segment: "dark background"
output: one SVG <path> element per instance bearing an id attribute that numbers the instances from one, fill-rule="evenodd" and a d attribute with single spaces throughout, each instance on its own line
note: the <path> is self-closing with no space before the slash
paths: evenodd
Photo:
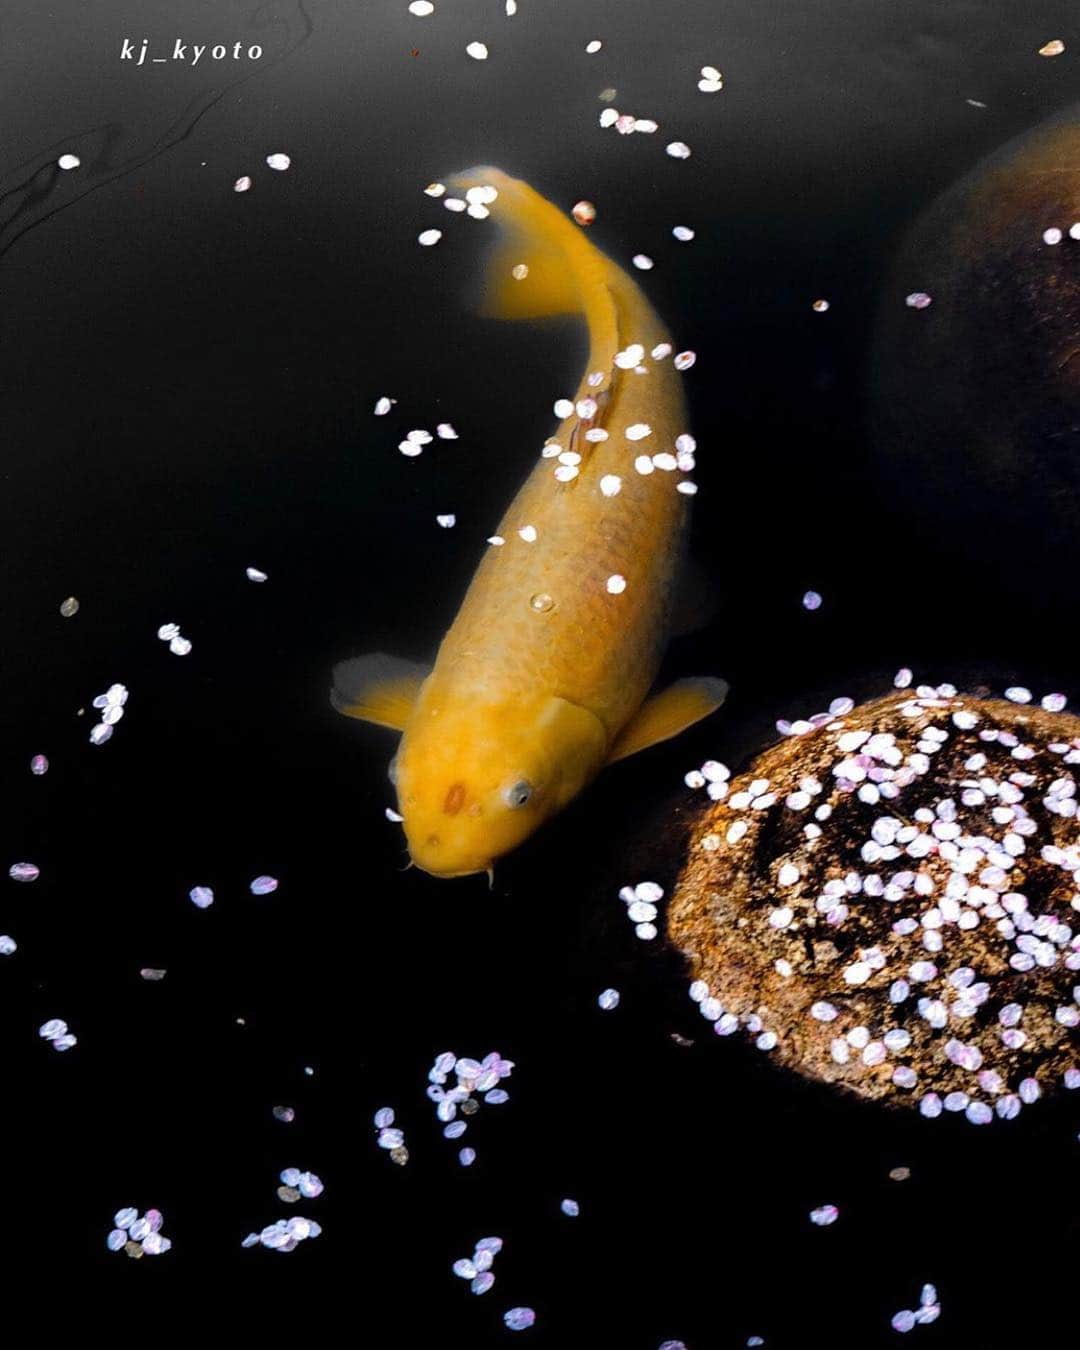
<path id="1" fill-rule="evenodd" d="M 867 346 L 889 259 L 912 216 L 982 155 L 1075 100 L 1076 25 L 1062 2 L 994 3 L 523 0 L 513 20 L 492 0 L 442 1 L 427 21 L 409 17 L 405 2 L 11 4 L 0 49 L 0 283 L 4 861 L 38 862 L 40 881 L 0 888 L 0 925 L 20 946 L 0 967 L 6 1274 L 131 1298 L 150 1290 L 160 1310 L 224 1295 L 249 1317 L 322 1314 L 361 1344 L 503 1344 L 506 1307 L 536 1307 L 535 1344 L 717 1347 L 894 1344 L 888 1318 L 937 1283 L 942 1319 L 911 1334 L 918 1345 L 993 1347 L 1054 1336 L 1068 1306 L 1078 1155 L 1076 1107 L 1050 1103 L 986 1130 L 863 1109 L 780 1075 L 753 1048 L 712 1038 L 689 1002 L 678 957 L 635 938 L 615 892 L 625 882 L 674 877 L 682 773 L 712 755 L 737 763 L 781 716 L 808 715 L 832 695 L 877 692 L 901 663 L 928 678 L 1021 679 L 1039 690 L 1077 688 L 1073 639 L 1039 571 L 972 538 L 920 530 L 919 493 L 883 495 L 862 414 Z M 639 250 L 656 258 L 644 287 L 698 363 L 686 379 L 700 451 L 694 548 L 714 579 L 720 610 L 708 629 L 672 646 L 670 672 L 723 674 L 734 691 L 723 714 L 680 740 L 613 771 L 485 883 L 404 874 L 401 832 L 383 819 L 392 736 L 336 718 L 325 701 L 332 662 L 372 648 L 429 658 L 585 351 L 575 324 L 508 328 L 474 319 L 467 304 L 487 230 L 422 196 L 427 181 L 481 161 L 524 177 L 565 208 L 583 196 L 598 204 L 593 238 L 624 265 Z M 459 1144 L 444 1140 L 423 1091 L 432 1058 L 446 1049 L 515 1060 L 509 1105 L 483 1108 Z M 175 40 L 263 43 L 259 64 L 121 65 L 123 37 L 168 49 Z M 113 1211 L 158 1206 L 174 1250 L 136 1263 L 104 1249 Z M 244 1234 L 298 1210 L 325 1228 L 289 1256 L 239 1248 Z M 474 1299 L 449 1266 L 486 1233 L 505 1238 L 493 1292 Z M 130 687 L 127 714 L 106 747 L 89 746 L 90 701 L 116 680 Z M 400 1169 L 375 1147 L 371 1113 L 395 1107 L 413 1157 Z M 283 1166 L 315 1169 L 327 1192 L 290 1210 L 273 1195 Z M 661 122 L 654 137 L 599 130 L 600 90 L 611 86 L 616 108 Z M 406 430 L 447 419 L 461 436 L 408 461 L 394 447 Z M 79 1045 L 59 1056 L 35 1034 L 54 1015 L 68 1020 Z M 179 659 L 154 634 L 175 620 L 195 646 Z M 829 1201 L 842 1209 L 833 1228 L 813 1229 L 807 1211 Z M 696 92 L 702 64 L 724 71 L 722 94 Z M 193 884 L 213 885 L 218 902 L 201 913 L 186 898 Z M 964 588 L 964 612 L 938 601 L 941 579 Z M 282 884 L 262 900 L 246 888 L 263 871 Z M 623 991 L 616 1013 L 595 1008 L 607 985 Z M 1053 36 L 1068 48 L 1056 61 L 1034 55 Z M 663 154 L 672 138 L 692 145 L 687 163 Z M 400 400 L 389 418 L 370 415 L 380 394 Z M 815 615 L 799 605 L 811 585 L 826 597 Z M 425 251 L 415 235 L 434 224 L 445 238 Z M 30 777 L 33 753 L 50 755 L 48 776 Z M 294 163 L 277 175 L 263 161 L 280 150 Z M 484 64 L 463 53 L 478 38 L 492 50 Z"/>

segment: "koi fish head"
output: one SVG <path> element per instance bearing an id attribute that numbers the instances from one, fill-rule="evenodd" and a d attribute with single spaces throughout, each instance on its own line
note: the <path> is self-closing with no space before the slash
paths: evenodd
<path id="1" fill-rule="evenodd" d="M 517 701 L 494 703 L 464 701 L 458 706 L 426 702 L 409 724 L 391 769 L 410 855 L 416 867 L 443 879 L 489 871 L 496 860 L 513 850 L 575 795 L 603 764 L 607 738 L 600 721 L 588 711 L 554 696 L 530 704 Z"/>

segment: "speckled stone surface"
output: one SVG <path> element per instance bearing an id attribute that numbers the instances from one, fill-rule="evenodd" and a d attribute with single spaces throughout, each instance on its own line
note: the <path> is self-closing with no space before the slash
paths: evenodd
<path id="1" fill-rule="evenodd" d="M 965 1113 L 975 1123 L 1010 1116 L 1052 1088 L 1080 1083 L 1077 1031 L 1080 985 L 1080 831 L 1076 816 L 1075 777 L 1080 758 L 1080 718 L 1035 706 L 952 693 L 947 687 L 893 692 L 766 750 L 729 785 L 724 799 L 703 806 L 668 913 L 668 936 L 689 958 L 697 999 L 720 1035 L 747 1028 L 775 1058 L 801 1074 L 936 1115 L 943 1109 Z"/>

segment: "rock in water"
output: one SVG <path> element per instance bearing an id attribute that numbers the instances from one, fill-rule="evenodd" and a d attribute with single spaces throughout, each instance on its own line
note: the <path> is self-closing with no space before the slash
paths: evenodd
<path id="1" fill-rule="evenodd" d="M 668 908 L 668 937 L 688 958 L 692 997 L 718 1034 L 749 1033 L 759 1048 L 801 1074 L 933 1115 L 957 1110 L 975 1125 L 1010 1117 L 1052 1089 L 1080 1087 L 1080 935 L 1076 790 L 1080 761 L 1080 718 L 1034 705 L 923 689 L 892 692 L 766 750 L 731 782 L 726 798 L 701 808 L 690 839 L 689 853 Z"/>
<path id="2" fill-rule="evenodd" d="M 991 562 L 1000 541 L 1034 550 L 1046 562 L 1047 582 L 1064 599 L 1065 581 L 1059 551 L 1064 545 L 1073 555 L 1080 532 L 1080 241 L 1068 232 L 1080 218 L 1080 105 L 1006 145 L 937 199 L 917 222 L 903 246 L 883 295 L 871 365 L 871 430 L 886 488 L 924 526 L 936 528 L 947 549 L 950 536 L 969 552 L 973 530 L 987 542 Z M 1045 242 L 1046 231 L 1060 231 L 1060 242 Z"/>

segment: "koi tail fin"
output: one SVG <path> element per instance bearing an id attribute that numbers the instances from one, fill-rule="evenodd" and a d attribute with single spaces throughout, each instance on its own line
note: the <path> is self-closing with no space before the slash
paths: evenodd
<path id="1" fill-rule="evenodd" d="M 492 219 L 501 233 L 487 266 L 481 312 L 484 316 L 509 320 L 580 314 L 588 323 L 594 351 L 606 353 L 605 369 L 619 349 L 619 320 L 614 291 L 621 285 L 637 290 L 633 282 L 587 239 L 578 225 L 530 186 L 494 167 L 479 167 L 451 177 L 448 183 L 460 193 L 475 187 L 493 188 L 498 195 L 488 204 Z"/>

